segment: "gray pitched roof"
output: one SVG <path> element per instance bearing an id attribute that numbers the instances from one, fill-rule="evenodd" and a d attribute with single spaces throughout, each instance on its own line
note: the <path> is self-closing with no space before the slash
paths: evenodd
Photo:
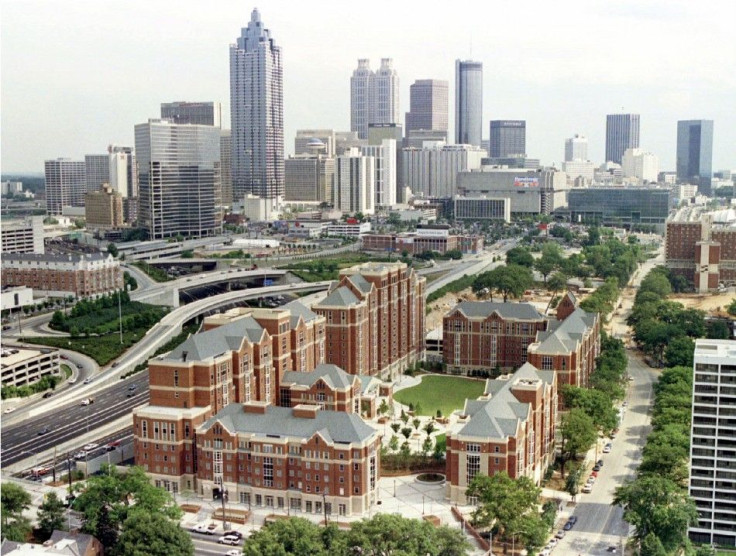
<path id="1" fill-rule="evenodd" d="M 219 327 L 192 335 L 168 354 L 161 358 L 165 361 L 182 361 L 183 352 L 187 352 L 187 361 L 203 361 L 231 350 L 238 350 L 245 336 L 251 342 L 259 343 L 265 330 L 252 317 L 246 316 Z"/>
<path id="2" fill-rule="evenodd" d="M 291 314 L 291 325 L 292 327 L 296 326 L 300 317 L 306 322 L 310 322 L 320 316 L 312 311 L 299 301 L 295 300 L 282 306 L 282 308 L 290 310 Z"/>
<path id="3" fill-rule="evenodd" d="M 337 306 L 346 307 L 358 304 L 360 301 L 350 289 L 344 286 L 339 286 L 332 291 L 326 298 L 315 306 Z"/>
<path id="4" fill-rule="evenodd" d="M 318 432 L 326 439 L 339 443 L 361 443 L 377 433 L 356 414 L 339 411 L 317 410 L 314 418 L 294 417 L 292 408 L 288 408 L 269 405 L 264 413 L 246 413 L 241 404 L 231 403 L 202 425 L 203 429 L 207 430 L 217 422 L 232 432 L 250 433 L 261 436 L 292 437 L 308 439 Z"/>
<path id="5" fill-rule="evenodd" d="M 339 367 L 333 364 L 320 364 L 315 367 L 314 371 L 308 372 L 286 371 L 283 376 L 281 384 L 296 384 L 306 386 L 311 386 L 321 379 L 329 386 L 333 388 L 343 389 L 352 387 L 355 376 L 349 374 Z"/>
<path id="6" fill-rule="evenodd" d="M 538 345 L 534 349 L 535 353 L 547 354 L 551 355 L 568 353 L 575 350 L 586 334 L 593 326 L 597 317 L 595 313 L 589 313 L 577 307 L 564 321 L 558 323 L 553 330 L 538 333 L 537 340 Z"/>
<path id="7" fill-rule="evenodd" d="M 457 435 L 480 437 L 503 438 L 516 434 L 520 421 L 527 417 L 530 405 L 519 401 L 511 391 L 512 385 L 520 379 L 543 380 L 547 382 L 555 377 L 540 376 L 540 372 L 531 364 L 525 363 L 508 380 L 486 380 L 485 394 L 490 395 L 490 399 L 484 400 L 466 400 L 463 413 L 470 416 L 469 421 L 457 431 Z"/>
<path id="8" fill-rule="evenodd" d="M 9 261 L 13 260 L 24 261 L 64 262 L 78 262 L 83 259 L 94 261 L 104 260 L 111 256 L 106 253 L 97 252 L 86 254 L 46 254 L 24 253 L 3 253 L 3 258 Z"/>
<path id="9" fill-rule="evenodd" d="M 349 276 L 349 280 L 361 291 L 364 293 L 370 292 L 372 288 L 372 284 L 365 279 L 361 274 L 354 274 Z"/>
<path id="10" fill-rule="evenodd" d="M 450 312 L 457 310 L 462 311 L 466 316 L 476 318 L 486 318 L 495 312 L 505 319 L 528 320 L 543 320 L 544 316 L 532 305 L 528 303 L 493 302 L 483 301 L 478 302 L 468 301 L 463 301 L 455 306 Z"/>

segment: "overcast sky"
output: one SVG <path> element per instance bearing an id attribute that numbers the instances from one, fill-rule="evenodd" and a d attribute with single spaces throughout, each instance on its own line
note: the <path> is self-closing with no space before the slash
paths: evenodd
<path id="1" fill-rule="evenodd" d="M 349 130 L 349 80 L 358 58 L 368 57 L 376 70 L 382 57 L 391 57 L 399 74 L 402 118 L 409 107 L 409 86 L 415 79 L 432 78 L 450 81 L 450 137 L 454 128 L 454 60 L 472 58 L 484 63 L 484 139 L 491 119 L 527 119 L 527 153 L 548 165 L 563 160 L 564 139 L 578 132 L 588 135 L 590 159 L 603 162 L 606 113 L 641 113 L 641 147 L 659 155 L 661 169 L 674 169 L 677 119 L 714 119 L 714 169 L 736 168 L 736 2 L 729 0 L 618 0 L 498 1 L 373 0 L 369 2 L 272 0 L 258 4 L 223 0 L 125 0 L 2 0 L 0 15 L 2 134 L 2 172 L 43 171 L 43 160 L 104 152 L 109 143 L 133 145 L 133 126 L 159 115 L 159 103 L 177 100 L 222 102 L 224 127 L 229 127 L 229 44 L 234 42 L 255 6 L 283 52 L 284 76 L 285 153 L 291 153 L 296 129 L 318 127 Z"/>

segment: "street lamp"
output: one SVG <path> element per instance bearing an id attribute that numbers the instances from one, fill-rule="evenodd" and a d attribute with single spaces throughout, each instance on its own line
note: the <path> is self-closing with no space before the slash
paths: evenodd
<path id="1" fill-rule="evenodd" d="M 325 527 L 328 523 L 328 517 L 326 501 L 326 495 L 327 494 L 323 493 L 323 507 L 325 519 Z"/>

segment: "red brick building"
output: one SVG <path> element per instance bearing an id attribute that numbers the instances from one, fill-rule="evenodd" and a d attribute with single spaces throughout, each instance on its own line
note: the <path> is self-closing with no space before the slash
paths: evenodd
<path id="1" fill-rule="evenodd" d="M 295 301 L 278 309 L 237 310 L 205 319 L 204 331 L 192 336 L 168 354 L 149 360 L 150 405 L 135 409 L 133 416 L 135 461 L 149 472 L 156 483 L 175 492 L 185 489 L 194 491 L 196 468 L 194 430 L 210 417 L 230 404 L 257 401 L 278 404 L 279 385 L 283 374 L 295 368 L 310 372 L 322 361 L 318 358 L 324 351 L 324 320 Z M 292 334 L 298 340 L 292 344 Z"/>
<path id="2" fill-rule="evenodd" d="M 361 395 L 362 383 L 358 376 L 349 374 L 335 365 L 329 364 L 320 364 L 313 371 L 307 373 L 290 371 L 285 373 L 280 386 L 279 405 L 283 407 L 293 407 L 304 404 L 311 405 L 317 405 L 322 409 L 361 414 Z"/>
<path id="3" fill-rule="evenodd" d="M 534 341 L 538 332 L 546 330 L 548 321 L 533 305 L 526 303 L 502 303 L 484 302 L 460 302 L 443 317 L 443 359 L 449 373 L 460 374 L 473 374 L 477 371 L 512 370 L 521 366 L 527 359 L 527 346 Z"/>
<path id="4" fill-rule="evenodd" d="M 425 306 L 426 280 L 418 275 L 405 264 L 400 263 L 369 263 L 342 270 L 337 284 L 331 289 L 326 298 L 312 307 L 312 311 L 326 318 L 326 362 L 335 364 L 351 374 L 376 376 L 382 379 L 393 379 L 409 366 L 422 359 L 424 350 Z"/>
<path id="5" fill-rule="evenodd" d="M 702 214 L 691 220 L 674 220 L 666 223 L 665 248 L 665 259 L 667 267 L 674 273 L 684 276 L 694 284 L 696 291 L 704 293 L 717 290 L 721 282 L 731 284 L 736 283 L 736 231 L 727 221 L 721 222 L 718 214 Z"/>
<path id="6" fill-rule="evenodd" d="M 567 292 L 557 306 L 557 320 L 550 321 L 548 329 L 537 333 L 537 339 L 528 346 L 528 362 L 543 371 L 554 371 L 558 376 L 557 382 L 561 386 L 566 384 L 582 387 L 588 387 L 590 374 L 594 370 L 596 359 L 600 353 L 600 319 L 598 313 L 589 313 L 577 307 L 577 300 L 571 292 Z"/>
<path id="7" fill-rule="evenodd" d="M 459 250 L 464 254 L 479 253 L 483 248 L 484 242 L 482 236 L 456 235 L 436 236 L 427 236 L 420 233 L 407 232 L 395 234 L 377 234 L 372 233 L 366 234 L 361 237 L 363 249 L 375 251 L 392 251 L 400 253 L 405 251 L 412 255 L 418 254 L 430 251 L 443 254 L 449 251 Z"/>
<path id="8" fill-rule="evenodd" d="M 9 286 L 26 286 L 33 289 L 36 293 L 53 297 L 65 297 L 71 295 L 79 298 L 97 296 L 119 290 L 123 287 L 123 274 L 118 261 L 108 254 L 60 255 L 24 253 L 4 253 L 2 257 L 2 288 Z"/>
<path id="9" fill-rule="evenodd" d="M 484 394 L 477 400 L 467 400 L 460 419 L 447 434 L 446 472 L 447 480 L 446 493 L 451 502 L 462 504 L 473 503 L 466 496 L 467 487 L 475 476 L 480 473 L 490 476 L 505 470 L 513 479 L 525 475 L 538 484 L 541 480 L 545 470 L 552 460 L 554 452 L 558 398 L 556 372 L 538 370 L 531 364 L 525 363 L 514 374 L 487 381 Z"/>
<path id="10" fill-rule="evenodd" d="M 242 404 L 231 404 L 197 428 L 197 492 L 206 498 L 219 496 L 224 487 L 230 499 L 245 504 L 306 513 L 349 515 L 363 514 L 377 499 L 377 486 L 380 473 L 380 436 L 355 413 L 328 411 L 314 405 L 300 405 L 288 408 L 253 402 Z"/>

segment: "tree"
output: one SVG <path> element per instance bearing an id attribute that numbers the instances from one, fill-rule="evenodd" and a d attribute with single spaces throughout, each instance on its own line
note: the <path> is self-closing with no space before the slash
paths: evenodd
<path id="1" fill-rule="evenodd" d="M 558 271 L 552 274 L 547 281 L 546 285 L 549 290 L 554 293 L 565 290 L 567 287 L 567 283 L 568 277 L 563 273 Z"/>
<path id="2" fill-rule="evenodd" d="M 421 450 L 422 452 L 422 456 L 426 458 L 429 452 L 432 450 L 433 446 L 433 442 L 430 436 L 426 436 L 423 442 Z"/>
<path id="3" fill-rule="evenodd" d="M 519 532 L 518 521 L 524 515 L 537 511 L 541 490 L 527 477 L 523 476 L 516 479 L 511 479 L 506 472 L 499 472 L 490 477 L 483 474 L 476 475 L 472 480 L 466 492 L 467 496 L 477 497 L 478 506 L 474 512 L 472 519 L 474 524 L 481 527 L 491 526 L 494 522 L 502 538 L 508 538 L 515 535 Z"/>
<path id="4" fill-rule="evenodd" d="M 430 421 L 425 425 L 424 430 L 427 434 L 428 438 L 436 429 L 436 427 L 433 421 Z"/>
<path id="5" fill-rule="evenodd" d="M 403 427 L 401 430 L 401 434 L 406 438 L 404 439 L 408 440 L 412 433 L 412 431 L 411 427 Z"/>
<path id="6" fill-rule="evenodd" d="M 326 546 L 327 539 L 333 544 L 343 535 L 337 529 L 336 525 L 332 524 L 323 529 L 304 518 L 294 517 L 286 520 L 279 520 L 269 524 L 253 533 L 246 541 L 243 548 L 243 555 L 248 556 L 259 556 L 267 554 L 277 556 L 329 556 L 331 546 Z"/>
<path id="7" fill-rule="evenodd" d="M 543 277 L 545 283 L 546 285 L 547 278 L 553 271 L 560 268 L 564 257 L 561 249 L 559 245 L 555 243 L 546 243 L 543 248 L 541 257 L 534 261 L 534 267 Z"/>
<path id="8" fill-rule="evenodd" d="M 108 243 L 107 248 L 107 252 L 114 257 L 118 256 L 119 251 L 117 247 L 114 243 L 110 242 L 112 243 Z"/>
<path id="9" fill-rule="evenodd" d="M 412 423 L 414 427 L 415 430 L 418 430 L 421 423 L 421 421 L 419 418 L 415 417 L 412 421 Z"/>
<path id="10" fill-rule="evenodd" d="M 389 407 L 387 402 L 386 399 L 382 399 L 381 403 L 378 408 L 377 411 L 379 415 L 383 415 L 389 411 Z"/>
<path id="11" fill-rule="evenodd" d="M 650 534 L 655 535 L 669 554 L 686 544 L 688 526 L 697 523 L 698 515 L 694 502 L 677 484 L 667 478 L 654 475 L 642 475 L 632 482 L 617 488 L 614 495 L 613 505 L 623 506 L 624 511 L 623 518 L 635 527 L 635 537 L 642 541 Z"/>
<path id="12" fill-rule="evenodd" d="M 604 391 L 565 385 L 562 389 L 562 395 L 566 407 L 571 408 L 581 408 L 591 419 L 598 430 L 605 433 L 609 432 L 618 425 L 617 411 L 613 407 L 611 397 Z"/>
<path id="13" fill-rule="evenodd" d="M 44 539 L 50 538 L 54 530 L 64 530 L 65 522 L 65 507 L 64 503 L 53 490 L 45 496 L 44 502 L 40 506 L 37 515 L 39 532 Z"/>
<path id="14" fill-rule="evenodd" d="M 486 273 L 481 274 L 479 278 L 484 277 L 488 288 L 497 291 L 502 297 L 505 303 L 509 297 L 517 298 L 521 297 L 524 293 L 533 283 L 533 277 L 530 269 L 519 265 L 508 265 L 506 266 L 500 266 Z"/>
<path id="15" fill-rule="evenodd" d="M 640 556 L 667 556 L 667 552 L 664 548 L 660 540 L 653 533 L 649 533 L 642 541 L 639 553 Z"/>
<path id="16" fill-rule="evenodd" d="M 562 456 L 561 473 L 564 478 L 564 469 L 566 461 L 576 458 L 577 454 L 588 450 L 597 439 L 597 432 L 592 419 L 581 408 L 574 408 L 562 417 L 561 425 L 562 447 Z"/>
<path id="17" fill-rule="evenodd" d="M 113 550 L 113 554 L 121 556 L 189 556 L 194 555 L 194 546 L 189 534 L 176 523 L 159 513 L 148 514 L 141 512 L 135 512 L 123 523 L 123 530 L 118 543 Z"/>
<path id="18" fill-rule="evenodd" d="M 582 476 L 581 468 L 578 467 L 569 473 L 565 483 L 565 491 L 573 497 L 575 497 L 578 493 L 581 480 Z"/>
<path id="19" fill-rule="evenodd" d="M 663 354 L 665 366 L 669 367 L 680 366 L 687 366 L 692 367 L 694 354 L 695 342 L 690 338 L 686 336 L 680 336 L 671 339 L 665 348 Z"/>
<path id="20" fill-rule="evenodd" d="M 736 298 L 734 298 L 727 307 L 727 313 L 733 316 L 736 316 Z"/>
<path id="21" fill-rule="evenodd" d="M 510 249 L 506 254 L 506 264 L 513 264 L 530 268 L 534 265 L 534 258 L 529 249 L 520 246 Z"/>
<path id="22" fill-rule="evenodd" d="M 394 433 L 398 433 L 401 427 L 401 424 L 397 422 L 395 422 L 390 425 L 390 426 Z"/>
<path id="23" fill-rule="evenodd" d="M 107 549 L 114 545 L 122 525 L 132 513 L 142 512 L 146 514 L 160 514 L 170 519 L 179 519 L 182 513 L 180 508 L 174 504 L 172 497 L 166 490 L 153 486 L 141 467 L 132 467 L 125 475 L 121 475 L 114 467 L 103 466 L 103 474 L 90 477 L 85 486 L 80 485 L 76 487 L 81 490 L 74 507 L 83 513 L 83 531 L 95 535 Z"/>
<path id="24" fill-rule="evenodd" d="M 394 435 L 392 435 L 389 441 L 389 448 L 394 452 L 398 449 L 399 445 L 399 440 L 398 436 Z"/>
<path id="25" fill-rule="evenodd" d="M 0 490 L 0 508 L 2 527 L 2 537 L 11 541 L 24 542 L 27 538 L 31 531 L 31 525 L 29 520 L 21 514 L 25 511 L 29 509 L 31 502 L 31 497 L 29 493 L 20 486 L 14 483 L 2 483 Z"/>

